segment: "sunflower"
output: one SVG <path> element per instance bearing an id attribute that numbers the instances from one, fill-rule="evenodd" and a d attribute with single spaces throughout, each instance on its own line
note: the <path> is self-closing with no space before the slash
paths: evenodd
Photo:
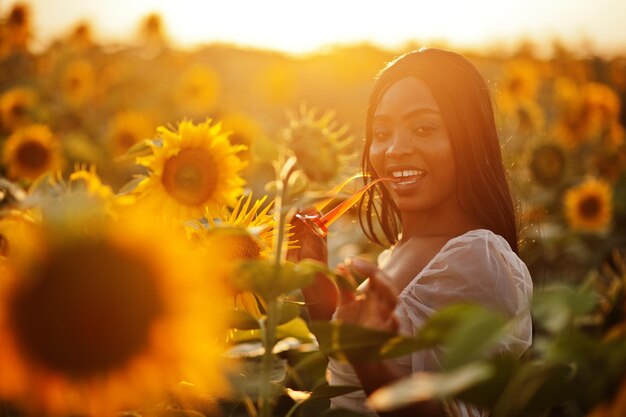
<path id="1" fill-rule="evenodd" d="M 558 79 L 555 83 L 555 90 L 557 98 L 557 103 L 562 110 L 555 127 L 555 134 L 567 147 L 574 148 L 591 141 L 601 141 L 605 145 L 620 145 L 623 141 L 623 131 L 619 126 L 619 117 L 621 110 L 621 104 L 618 96 L 609 86 L 598 83 L 588 83 L 581 87 L 576 86 L 571 80 Z"/>
<path id="2" fill-rule="evenodd" d="M 60 234 L 62 227 L 42 228 L 42 251 L 27 264 L 10 266 L 10 276 L 0 282 L 0 349 L 0 397 L 15 401 L 34 415 L 78 414 L 107 415 L 132 407 L 154 406 L 163 392 L 184 380 L 194 384 L 208 394 L 224 392 L 224 382 L 219 371 L 219 362 L 223 347 L 219 341 L 225 330 L 221 306 L 222 292 L 218 282 L 207 286 L 204 281 L 207 271 L 194 250 L 176 236 L 171 235 L 163 228 L 154 228 L 143 213 L 129 221 L 107 222 L 99 233 L 67 236 Z M 214 258 L 210 262 L 216 264 L 221 260 Z"/>
<path id="3" fill-rule="evenodd" d="M 176 132 L 160 126 L 157 131 L 161 140 L 151 142 L 152 155 L 137 158 L 137 163 L 146 167 L 151 171 L 147 177 L 140 181 L 134 191 L 138 195 L 139 201 L 157 208 L 166 216 L 186 220 L 200 217 L 207 206 L 209 210 L 215 210 L 224 205 L 232 207 L 243 192 L 244 180 L 239 176 L 246 164 L 236 154 L 246 148 L 242 145 L 231 145 L 226 133 L 222 133 L 220 124 L 211 125 L 211 119 L 197 125 L 190 121 L 181 121 Z"/>
<path id="4" fill-rule="evenodd" d="M 78 22 L 72 30 L 67 40 L 70 48 L 77 52 L 82 52 L 94 46 L 91 26 L 86 22 Z"/>
<path id="5" fill-rule="evenodd" d="M 161 45 L 165 43 L 167 37 L 165 31 L 162 17 L 157 13 L 152 13 L 145 16 L 140 25 L 139 34 L 144 42 L 149 45 Z"/>
<path id="6" fill-rule="evenodd" d="M 77 59 L 69 63 L 62 75 L 61 84 L 61 88 L 67 101 L 71 104 L 77 106 L 82 104 L 94 96 L 95 90 L 95 71 L 91 63 L 85 59 Z"/>
<path id="7" fill-rule="evenodd" d="M 185 111 L 194 114 L 205 114 L 213 109 L 217 102 L 220 85 L 220 79 L 216 71 L 209 67 L 201 65 L 194 65 L 184 72 L 178 82 L 178 86 L 175 97 L 179 106 Z"/>
<path id="8" fill-rule="evenodd" d="M 348 126 L 337 128 L 334 118 L 335 112 L 328 111 L 318 118 L 316 109 L 307 110 L 303 105 L 300 110 L 300 116 L 291 116 L 290 124 L 285 133 L 288 146 L 294 153 L 297 158 L 299 166 L 310 180 L 320 182 L 329 182 L 339 174 L 341 167 L 345 167 L 348 161 L 352 159 L 349 149 L 353 141 L 353 136 L 346 136 Z"/>
<path id="9" fill-rule="evenodd" d="M 22 51 L 26 51 L 28 48 L 28 44 L 31 38 L 31 11 L 29 5 L 23 2 L 19 2 L 14 4 L 2 28 L 4 31 L 4 38 L 3 43 L 6 42 L 3 46 L 11 52 Z"/>
<path id="10" fill-rule="evenodd" d="M 47 171 L 52 171 L 60 169 L 63 165 L 63 161 L 60 146 L 56 139 L 46 125 L 33 125 L 15 131 L 7 140 L 4 146 L 3 161 L 7 168 L 9 177 L 13 179 L 24 178 L 33 180 Z"/>
<path id="11" fill-rule="evenodd" d="M 228 240 L 232 239 L 233 245 L 225 245 L 230 255 L 224 255 L 230 259 L 254 260 L 267 259 L 271 256 L 274 242 L 274 234 L 276 225 L 274 216 L 268 213 L 274 203 L 265 204 L 267 196 L 255 201 L 251 208 L 252 194 L 239 198 L 236 204 L 232 210 L 222 206 L 219 210 L 205 210 L 205 218 L 208 225 L 203 235 L 211 241 L 213 232 L 221 228 L 228 228 L 237 229 L 247 232 L 244 234 L 239 232 L 225 234 L 224 237 Z"/>
<path id="12" fill-rule="evenodd" d="M 27 124 L 30 115 L 34 109 L 36 102 L 36 94 L 32 89 L 19 87 L 10 90 L 4 93 L 0 98 L 0 120 L 4 128 L 9 131 Z"/>
<path id="13" fill-rule="evenodd" d="M 0 214 L 0 258 L 10 258 L 19 259 L 26 249 L 32 250 L 36 241 L 33 237 L 37 229 L 37 222 L 34 216 L 30 213 L 18 210 L 9 210 Z"/>
<path id="14" fill-rule="evenodd" d="M 232 144 L 243 145 L 248 148 L 240 153 L 240 157 L 245 161 L 251 162 L 251 151 L 254 141 L 262 134 L 262 130 L 258 123 L 248 116 L 242 113 L 230 113 L 221 118 L 222 126 L 225 131 L 230 131 L 229 139 Z"/>
<path id="15" fill-rule="evenodd" d="M 108 146 L 113 156 L 116 157 L 123 155 L 130 147 L 147 138 L 152 134 L 153 130 L 152 124 L 147 116 L 142 113 L 134 111 L 123 111 L 116 114 L 109 126 L 109 132 L 107 138 Z"/>
<path id="16" fill-rule="evenodd" d="M 206 210 L 205 214 L 206 226 L 198 221 L 189 229 L 195 242 L 205 251 L 220 259 L 225 261 L 222 269 L 212 268 L 216 277 L 224 282 L 230 293 L 229 302 L 234 309 L 246 311 L 257 318 L 262 317 L 265 307 L 260 297 L 250 291 L 240 291 L 231 284 L 232 274 L 236 273 L 239 263 L 252 261 L 269 262 L 272 258 L 273 250 L 275 243 L 276 222 L 274 216 L 267 213 L 272 209 L 273 203 L 266 204 L 267 196 L 255 201 L 251 206 L 252 194 L 240 198 L 232 210 L 225 207 L 215 211 Z M 231 329 L 228 337 L 230 341 L 246 336 L 251 336 L 254 332 Z M 291 235 L 288 228 L 285 238 L 285 249 L 292 246 L 296 243 L 290 240 Z"/>
<path id="17" fill-rule="evenodd" d="M 260 70 L 254 82 L 254 87 L 264 100 L 273 105 L 286 105 L 291 103 L 295 96 L 297 80 L 297 74 L 288 61 L 284 61 L 271 64 Z"/>
<path id="18" fill-rule="evenodd" d="M 227 261 L 223 270 L 218 274 L 228 287 L 229 276 L 240 261 L 251 261 L 266 260 L 271 257 L 274 238 L 275 222 L 274 217 L 267 212 L 273 207 L 271 203 L 262 208 L 265 203 L 267 196 L 255 201 L 251 208 L 252 194 L 240 197 L 232 211 L 224 206 L 218 210 L 205 210 L 205 225 L 201 222 L 194 222 L 189 230 L 194 241 L 207 252 Z M 234 307 L 248 311 L 258 317 L 261 313 L 255 296 L 250 293 L 240 293 L 234 288 L 230 287 Z"/>
<path id="19" fill-rule="evenodd" d="M 534 101 L 541 81 L 539 74 L 539 69 L 537 63 L 524 59 L 518 59 L 507 62 L 504 67 L 501 82 L 499 99 L 500 105 L 506 111 L 512 110 L 516 107 L 519 100 L 530 101 Z"/>
<path id="20" fill-rule="evenodd" d="M 530 156 L 529 167 L 533 177 L 538 183 L 544 186 L 553 186 L 561 180 L 565 171 L 566 157 L 563 149 L 555 143 L 542 143 L 533 149 Z"/>
<path id="21" fill-rule="evenodd" d="M 542 131 L 545 125 L 545 116 L 543 108 L 534 100 L 526 99 L 520 98 L 522 99 L 517 100 L 507 109 L 505 114 L 506 122 L 516 133 L 529 136 Z"/>
<path id="22" fill-rule="evenodd" d="M 579 185 L 571 188 L 566 191 L 564 198 L 565 213 L 568 224 L 574 230 L 589 232 L 601 232 L 607 229 L 611 221 L 612 213 L 612 191 L 610 185 L 606 182 L 599 179 L 589 178 Z"/>

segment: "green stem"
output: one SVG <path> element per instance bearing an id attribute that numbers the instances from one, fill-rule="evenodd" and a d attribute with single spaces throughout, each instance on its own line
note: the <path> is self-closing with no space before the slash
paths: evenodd
<path id="1" fill-rule="evenodd" d="M 273 348 L 276 342 L 276 329 L 278 319 L 282 305 L 280 298 L 278 297 L 270 300 L 266 300 L 267 305 L 266 318 L 261 321 L 261 329 L 264 351 L 262 362 L 261 378 L 259 390 L 259 399 L 260 417 L 272 417 L 272 410 L 271 373 L 273 366 Z M 277 219 L 276 223 L 278 228 L 274 243 L 274 264 L 275 268 L 274 275 L 276 280 L 279 281 L 283 262 L 283 242 L 285 237 L 286 215 L 282 204 L 286 196 L 287 190 L 287 182 L 288 178 L 279 178 L 278 185 L 278 191 L 274 208 Z"/>
<path id="2" fill-rule="evenodd" d="M 261 381 L 259 389 L 260 399 L 260 417 L 272 417 L 271 373 L 273 366 L 273 348 L 275 344 L 276 334 L 276 321 L 278 313 L 278 300 L 274 299 L 267 302 L 267 317 L 262 321 L 261 328 L 263 336 L 263 342 L 265 350 L 263 355 L 262 362 Z"/>

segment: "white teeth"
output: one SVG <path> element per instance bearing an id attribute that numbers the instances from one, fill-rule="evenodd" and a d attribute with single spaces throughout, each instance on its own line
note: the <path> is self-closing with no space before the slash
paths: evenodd
<path id="1" fill-rule="evenodd" d="M 396 178 L 405 177 L 412 177 L 416 176 L 421 178 L 425 176 L 426 172 L 422 170 L 405 170 L 401 171 L 394 171 L 392 172 L 392 176 Z"/>

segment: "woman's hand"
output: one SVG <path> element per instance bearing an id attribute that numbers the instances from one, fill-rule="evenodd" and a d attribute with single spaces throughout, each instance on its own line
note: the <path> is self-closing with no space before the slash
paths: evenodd
<path id="1" fill-rule="evenodd" d="M 302 220 L 294 216 L 291 221 L 293 228 L 289 231 L 295 235 L 290 239 L 296 240 L 298 247 L 289 249 L 287 253 L 287 259 L 294 262 L 304 259 L 311 259 L 319 261 L 326 264 L 328 259 L 328 253 L 326 240 L 317 235 L 306 226 Z M 316 210 L 312 208 L 298 210 L 298 214 L 309 215 L 319 214 Z"/>
<path id="2" fill-rule="evenodd" d="M 396 331 L 399 326 L 394 311 L 397 304 L 397 294 L 394 286 L 390 279 L 373 263 L 357 258 L 352 258 L 344 265 L 339 265 L 336 271 L 350 279 L 347 274 L 351 274 L 350 269 L 369 277 L 365 291 L 361 295 L 346 289 L 340 289 L 340 303 L 335 318 L 344 322 L 379 330 Z"/>
<path id="3" fill-rule="evenodd" d="M 301 289 L 308 309 L 311 320 L 322 320 L 326 321 L 331 319 L 338 303 L 339 292 L 335 284 L 325 273 L 318 273 L 310 285 Z M 291 221 L 292 228 L 289 232 L 294 234 L 291 239 L 297 240 L 296 245 L 299 247 L 289 249 L 287 253 L 287 259 L 293 262 L 297 262 L 304 259 L 312 259 L 327 264 L 328 256 L 327 244 L 325 239 L 318 236 L 305 225 L 303 221 L 294 216 Z M 314 209 L 298 210 L 298 214 L 309 215 L 320 214 Z"/>

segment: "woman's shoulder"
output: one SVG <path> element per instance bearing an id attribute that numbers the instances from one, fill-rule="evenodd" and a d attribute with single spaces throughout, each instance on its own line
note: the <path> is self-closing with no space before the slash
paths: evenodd
<path id="1" fill-rule="evenodd" d="M 502 257 L 508 260 L 517 260 L 521 261 L 517 255 L 511 248 L 508 242 L 501 236 L 488 229 L 473 229 L 463 234 L 450 239 L 443 247 L 435 258 L 438 261 L 444 261 L 452 259 L 462 258 L 475 259 L 490 258 L 494 257 L 498 259 Z"/>
<path id="2" fill-rule="evenodd" d="M 477 302 L 496 306 L 514 314 L 522 309 L 528 302 L 532 289 L 532 282 L 529 271 L 525 264 L 511 248 L 505 238 L 489 230 L 476 228 L 448 241 L 432 261 L 402 294 L 407 299 L 414 298 L 433 306 L 441 305 L 463 300 Z"/>
<path id="3" fill-rule="evenodd" d="M 490 230 L 484 229 L 474 229 L 449 240 L 430 264 L 423 272 L 424 276 L 441 273 L 471 277 L 472 280 L 491 279 L 505 274 L 514 276 L 518 280 L 530 283 L 531 279 L 527 266 L 511 248 L 506 239 Z"/>

